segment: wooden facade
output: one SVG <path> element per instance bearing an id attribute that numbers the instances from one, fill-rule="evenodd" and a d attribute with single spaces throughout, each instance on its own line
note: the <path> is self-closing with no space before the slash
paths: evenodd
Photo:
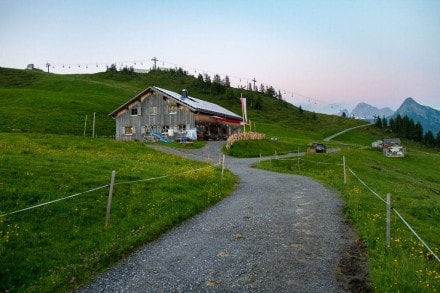
<path id="1" fill-rule="evenodd" d="M 214 109 L 220 109 L 220 112 L 215 112 L 211 109 L 195 108 L 195 102 L 200 101 L 190 97 L 169 91 L 154 87 L 150 87 L 145 90 L 109 114 L 116 119 L 116 140 L 145 140 L 146 137 L 151 137 L 151 131 L 168 140 L 180 140 L 185 137 L 186 138 L 189 131 L 197 132 L 197 139 L 208 140 L 226 139 L 230 134 L 241 131 L 240 124 L 241 120 L 239 116 L 217 105 L 211 103 L 203 102 Z M 218 120 L 222 117 L 228 118 L 228 122 Z"/>

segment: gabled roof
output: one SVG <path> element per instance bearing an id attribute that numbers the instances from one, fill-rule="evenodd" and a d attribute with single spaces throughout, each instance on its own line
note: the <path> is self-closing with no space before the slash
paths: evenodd
<path id="1" fill-rule="evenodd" d="M 148 92 L 158 92 L 171 99 L 179 103 L 187 106 L 191 111 L 196 112 L 228 118 L 241 121 L 242 117 L 214 103 L 209 102 L 192 97 L 188 96 L 185 97 L 181 94 L 165 89 L 153 86 L 146 89 L 141 92 L 132 98 L 109 114 L 109 116 L 115 116 L 119 112 L 124 109 L 132 103 L 137 100 L 138 100 Z"/>
<path id="2" fill-rule="evenodd" d="M 400 138 L 391 138 L 389 139 L 383 139 L 383 143 L 386 144 L 394 143 L 398 144 L 402 143 L 401 142 Z"/>

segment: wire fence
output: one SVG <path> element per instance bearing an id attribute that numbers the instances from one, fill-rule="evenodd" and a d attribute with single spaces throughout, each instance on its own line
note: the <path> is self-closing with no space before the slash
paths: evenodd
<path id="1" fill-rule="evenodd" d="M 75 278 L 80 279 L 84 269 L 97 266 L 120 257 L 122 250 L 132 250 L 134 246 L 150 241 L 184 220 L 208 208 L 226 196 L 223 188 L 231 189 L 234 181 L 225 170 L 225 161 L 210 154 L 204 154 L 196 159 L 206 163 L 193 166 L 184 163 L 174 166 L 166 171 L 152 171 L 151 175 L 132 175 L 126 171 L 121 170 L 118 180 L 114 180 L 116 172 L 110 169 L 108 179 L 88 180 L 78 186 L 87 186 L 76 191 L 72 188 L 67 194 L 52 190 L 42 191 L 25 204 L 19 198 L 13 202 L 5 204 L 0 213 L 0 290 L 24 288 L 30 284 L 43 284 L 50 291 L 59 291 L 53 288 L 67 283 L 76 284 Z M 112 204 L 110 191 L 115 187 L 115 195 Z M 93 185 L 85 185 L 92 181 Z"/>
<path id="2" fill-rule="evenodd" d="M 318 164 L 328 165 L 343 166 L 344 170 L 344 183 L 346 183 L 345 175 L 347 170 L 368 190 L 378 199 L 384 203 L 388 205 L 386 198 L 381 196 L 374 190 L 363 181 L 351 168 L 346 165 L 345 161 L 345 157 L 343 157 L 343 163 L 323 162 L 316 161 L 310 160 L 304 160 L 303 158 L 299 158 L 299 152 L 297 158 L 278 158 L 276 153 L 274 154 L 275 160 L 282 161 L 304 161 L 313 163 Z M 440 263 L 440 258 L 435 253 L 408 222 L 395 208 L 391 206 L 391 209 L 405 225 L 409 230 L 424 246 L 432 255 Z"/>
<path id="3" fill-rule="evenodd" d="M 19 213 L 27 211 L 45 206 L 76 197 L 85 194 L 89 193 L 105 188 L 109 188 L 111 184 L 108 184 L 97 187 L 81 192 L 77 193 L 64 197 L 53 200 L 35 205 L 24 208 L 10 212 L 6 213 L 0 215 L 0 218 Z M 126 184 L 131 184 L 136 183 L 156 180 L 163 179 L 175 176 L 179 176 L 190 173 L 200 171 L 204 169 L 209 168 L 220 165 L 220 162 L 212 165 L 183 172 L 170 174 L 156 177 L 136 180 L 122 182 L 114 183 L 114 186 Z"/>
<path id="4" fill-rule="evenodd" d="M 298 150 L 298 158 L 278 158 L 278 156 L 275 152 L 275 158 L 270 157 L 270 160 L 274 159 L 281 161 L 306 161 L 319 164 L 343 166 L 344 170 L 344 183 L 346 182 L 345 173 L 345 168 L 368 190 L 377 198 L 384 203 L 387 204 L 387 200 L 382 197 L 362 180 L 351 168 L 346 165 L 344 156 L 343 163 L 322 162 L 310 160 L 305 160 L 299 157 L 300 154 Z M 106 184 L 101 186 L 97 187 L 61 198 L 31 206 L 0 215 L 0 218 L 38 208 L 69 199 L 101 189 L 110 187 L 110 184 Z M 113 186 L 119 185 L 158 180 L 190 173 L 200 171 L 207 168 L 220 165 L 222 166 L 222 178 L 225 166 L 224 161 L 224 154 L 223 156 L 223 161 L 220 155 L 218 163 L 210 165 L 205 167 L 193 169 L 188 171 L 149 178 L 142 179 L 123 182 L 114 183 Z M 440 262 L 440 258 L 435 253 L 419 235 L 415 230 L 395 208 L 391 207 L 394 212 L 407 227 L 415 237 L 419 240 L 438 262 Z M 210 160 L 211 156 L 211 154 L 199 156 L 202 160 L 206 158 Z"/>

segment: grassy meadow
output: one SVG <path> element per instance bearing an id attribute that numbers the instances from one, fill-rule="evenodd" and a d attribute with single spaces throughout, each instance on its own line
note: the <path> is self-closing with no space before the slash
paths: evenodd
<path id="1" fill-rule="evenodd" d="M 440 239 L 439 235 L 440 211 L 439 199 L 440 195 L 440 155 L 437 150 L 427 149 L 408 141 L 403 143 L 408 149 L 408 156 L 404 158 L 388 158 L 369 147 L 371 142 L 387 134 L 373 126 L 354 130 L 334 139 L 332 145 L 342 148 L 340 152 L 324 154 L 312 153 L 300 158 L 294 157 L 288 159 L 270 160 L 259 163 L 258 167 L 269 170 L 309 176 L 337 190 L 345 201 L 344 213 L 357 230 L 359 236 L 366 248 L 370 262 L 370 275 L 375 292 L 440 292 L 440 264 L 393 212 L 391 219 L 391 249 L 386 250 L 386 204 L 362 183 L 364 183 L 386 201 L 386 193 L 391 193 L 393 206 L 437 255 L 440 256 Z M 343 157 L 345 157 L 347 167 L 351 169 L 354 174 L 347 170 L 347 185 L 344 184 Z"/>
<path id="2" fill-rule="evenodd" d="M 99 187 L 96 191 L 87 192 L 52 204 L 10 215 L 0 217 L 0 290 L 39 292 L 65 291 L 83 283 L 140 245 L 154 239 L 177 224 L 216 203 L 231 192 L 237 182 L 230 172 L 226 172 L 225 177 L 221 182 L 221 170 L 204 163 L 197 163 L 175 156 L 171 156 L 152 150 L 137 142 L 118 142 L 114 140 L 40 134 L 0 133 L 0 193 L 1 201 L 0 214 L 5 214 L 32 206 L 84 192 Z M 116 185 L 114 190 L 109 227 L 104 229 L 110 178 L 112 170 L 116 170 Z"/>
<path id="3" fill-rule="evenodd" d="M 254 157 L 307 151 L 308 143 L 317 142 L 335 133 L 365 123 L 357 120 L 303 111 L 292 105 L 261 93 L 225 87 L 206 87 L 194 77 L 172 71 L 153 71 L 147 74 L 124 72 L 109 72 L 79 75 L 57 75 L 43 72 L 0 68 L 0 216 L 0 241 L 0 291 L 21 292 L 60 292 L 72 290 L 116 262 L 119 258 L 230 194 L 238 181 L 228 171 L 222 183 L 219 168 L 154 151 L 139 142 L 118 142 L 111 139 L 115 132 L 115 121 L 107 114 L 148 86 L 157 86 L 179 92 L 185 87 L 191 96 L 217 103 L 239 114 L 242 108 L 238 98 L 242 93 L 248 100 L 248 115 L 252 122 L 252 130 L 267 134 L 268 140 L 235 143 L 227 153 L 237 157 Z M 440 292 L 440 266 L 393 213 L 391 250 L 385 251 L 385 205 L 349 172 L 347 185 L 343 185 L 342 156 L 346 158 L 347 164 L 362 180 L 383 197 L 388 193 L 392 193 L 393 205 L 439 256 L 440 248 L 439 226 L 440 220 L 440 189 L 439 152 L 409 141 L 402 140 L 409 152 L 406 158 L 387 158 L 369 147 L 372 141 L 394 136 L 371 125 L 348 132 L 326 143 L 328 147 L 341 149 L 336 153 L 306 155 L 299 160 L 270 160 L 259 163 L 258 167 L 276 171 L 310 176 L 337 190 L 344 200 L 346 217 L 353 223 L 368 252 L 372 284 L 377 292 Z M 109 228 L 103 229 L 111 170 L 117 170 Z M 8 213 L 32 206 L 67 197 L 73 197 L 47 205 L 13 214 Z M 92 120 L 95 112 L 95 138 L 92 138 Z M 198 143 L 190 147 L 202 147 L 204 142 Z"/>

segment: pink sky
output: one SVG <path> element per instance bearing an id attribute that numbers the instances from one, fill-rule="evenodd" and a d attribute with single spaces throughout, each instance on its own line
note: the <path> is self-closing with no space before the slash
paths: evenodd
<path id="1" fill-rule="evenodd" d="M 70 72 L 89 72 L 105 69 L 106 64 L 117 63 L 146 69 L 152 66 L 151 58 L 158 57 L 160 66 L 180 66 L 195 74 L 203 72 L 230 76 L 233 82 L 244 84 L 254 78 L 260 83 L 273 86 L 294 104 L 319 111 L 337 111 L 344 108 L 351 110 L 358 102 L 365 102 L 377 107 L 389 107 L 396 110 L 406 97 L 412 97 L 421 104 L 440 109 L 440 1 L 429 0 L 349 1 L 219 1 L 214 3 L 207 1 L 90 1 L 17 0 L 0 2 L 0 67 L 24 68 L 31 62 L 43 69 L 47 61 L 53 64 L 52 72 L 67 73 L 70 64 Z"/>

